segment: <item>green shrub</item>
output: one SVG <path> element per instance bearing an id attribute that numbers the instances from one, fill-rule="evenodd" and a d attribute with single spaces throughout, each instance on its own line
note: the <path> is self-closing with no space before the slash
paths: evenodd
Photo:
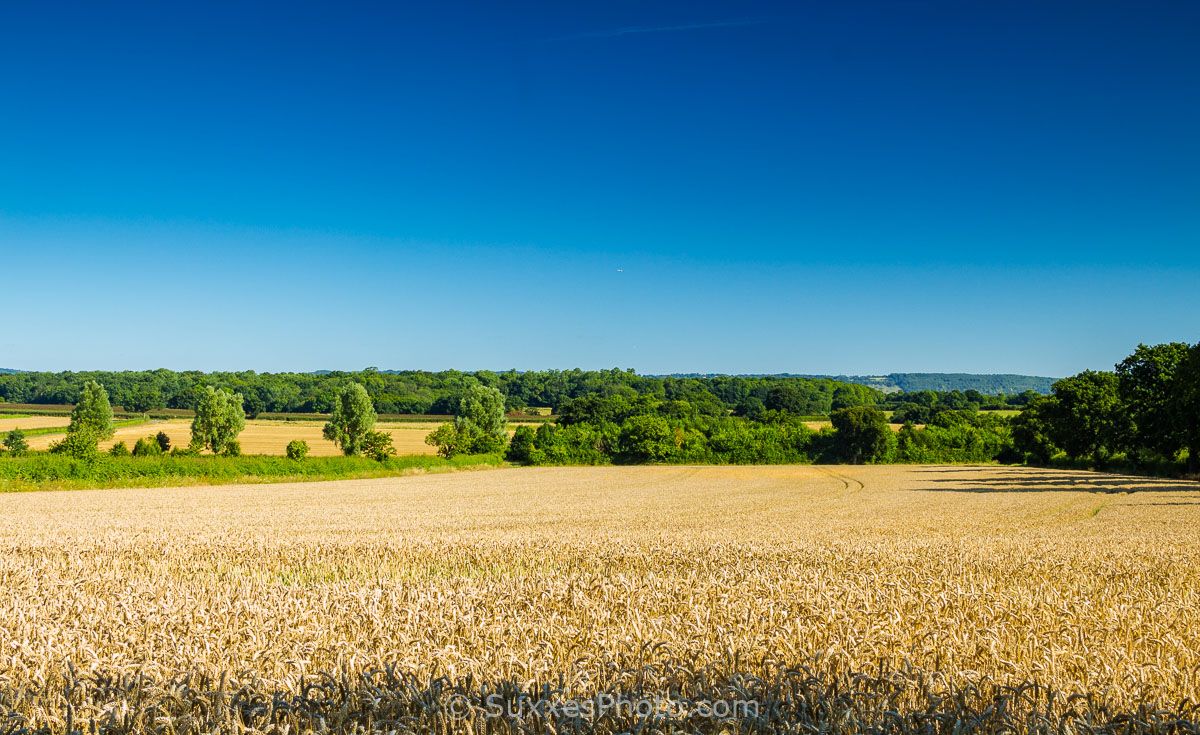
<path id="1" fill-rule="evenodd" d="M 396 452 L 391 435 L 385 432 L 370 431 L 365 434 L 362 443 L 362 450 L 365 456 L 380 462 L 384 461 L 390 457 L 395 456 Z"/>
<path id="2" fill-rule="evenodd" d="M 88 426 L 84 426 L 74 431 L 69 433 L 61 440 L 51 444 L 49 450 L 51 454 L 60 454 L 76 459 L 87 461 L 93 460 L 99 455 L 97 447 L 99 439 L 97 433 Z"/>
<path id="3" fill-rule="evenodd" d="M 425 442 L 436 448 L 440 457 L 448 458 L 464 454 L 490 454 L 503 452 L 507 442 L 507 437 L 487 432 L 471 421 L 461 420 L 454 423 L 445 423 L 426 436 Z"/>
<path id="4" fill-rule="evenodd" d="M 286 447 L 286 455 L 289 459 L 296 460 L 301 460 L 305 458 L 309 452 L 309 447 L 306 441 L 302 440 L 291 440 Z"/>
<path id="5" fill-rule="evenodd" d="M 5 448 L 13 454 L 19 456 L 28 451 L 28 444 L 25 438 L 25 433 L 19 428 L 15 428 L 6 434 L 3 443 Z"/>
<path id="6" fill-rule="evenodd" d="M 533 454 L 536 450 L 535 432 L 529 426 L 518 426 L 510 442 L 506 456 L 506 460 L 526 464 L 532 463 Z"/>
<path id="7" fill-rule="evenodd" d="M 242 456 L 240 441 L 233 439 L 226 441 L 220 455 L 227 457 L 238 457 Z"/>
<path id="8" fill-rule="evenodd" d="M 636 464 L 666 461 L 678 447 L 675 441 L 676 435 L 667 419 L 658 416 L 643 415 L 631 417 L 622 425 L 620 437 L 620 452 L 624 461 Z"/>
<path id="9" fill-rule="evenodd" d="M 154 436 L 148 436 L 137 440 L 132 451 L 132 456 L 139 457 L 158 456 L 163 453 L 161 447 Z"/>
<path id="10" fill-rule="evenodd" d="M 108 455 L 111 457 L 125 457 L 130 456 L 130 451 L 125 442 L 123 441 L 119 441 L 112 446 L 108 451 Z"/>
<path id="11" fill-rule="evenodd" d="M 156 441 L 163 453 L 168 453 L 171 449 L 171 444 L 169 436 L 164 431 L 159 431 L 154 437 Z"/>

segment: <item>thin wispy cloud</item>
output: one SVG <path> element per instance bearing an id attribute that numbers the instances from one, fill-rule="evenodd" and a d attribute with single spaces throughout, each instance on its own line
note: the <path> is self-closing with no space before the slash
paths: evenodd
<path id="1" fill-rule="evenodd" d="M 630 26 L 613 29 L 582 32 L 546 39 L 546 41 L 558 41 L 588 38 L 607 38 L 635 34 L 667 32 L 758 25 L 764 23 L 768 19 L 761 17 L 753 17 L 706 22 L 662 25 Z"/>

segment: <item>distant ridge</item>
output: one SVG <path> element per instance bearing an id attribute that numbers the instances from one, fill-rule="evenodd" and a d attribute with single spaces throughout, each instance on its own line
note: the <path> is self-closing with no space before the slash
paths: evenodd
<path id="1" fill-rule="evenodd" d="M 22 372 L 22 371 L 12 369 L 0 368 L 0 374 L 14 374 Z"/>
<path id="2" fill-rule="evenodd" d="M 1058 378 L 1009 374 L 927 373 L 894 373 L 878 376 L 821 375 L 783 373 L 744 375 L 740 377 L 789 377 L 822 378 L 869 386 L 886 393 L 897 392 L 975 390 L 985 395 L 1018 394 L 1030 390 L 1042 394 L 1048 394 L 1052 385 Z M 699 373 L 646 376 L 686 378 L 716 377 L 721 374 Z"/>

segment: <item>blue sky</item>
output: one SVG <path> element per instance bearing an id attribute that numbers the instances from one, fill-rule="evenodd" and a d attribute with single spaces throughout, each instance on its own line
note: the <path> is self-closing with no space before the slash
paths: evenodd
<path id="1" fill-rule="evenodd" d="M 28 369 L 148 368 L 257 369 L 634 367 L 641 372 L 878 373 L 896 371 L 1014 372 L 1057 376 L 1113 365 L 1140 341 L 1200 340 L 1200 5 L 1195 3 L 847 2 L 832 3 L 281 3 L 125 4 L 7 3 L 0 6 L 0 283 L 8 317 L 0 321 L 0 366 Z"/>

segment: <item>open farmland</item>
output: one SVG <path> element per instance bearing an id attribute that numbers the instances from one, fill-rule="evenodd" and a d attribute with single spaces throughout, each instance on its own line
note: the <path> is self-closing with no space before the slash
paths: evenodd
<path id="1" fill-rule="evenodd" d="M 26 430 L 53 427 L 66 427 L 69 423 L 69 416 L 42 416 L 38 415 L 14 417 L 7 418 L 0 414 L 0 432 L 7 432 L 17 429 Z"/>
<path id="2" fill-rule="evenodd" d="M 337 446 L 322 437 L 323 423 L 314 421 L 247 420 L 245 429 L 238 436 L 244 453 L 284 456 L 287 443 L 298 438 L 309 443 L 311 456 L 335 456 L 341 454 Z M 118 428 L 111 439 L 100 442 L 99 446 L 103 451 L 122 440 L 131 448 L 137 439 L 163 431 L 170 437 L 172 446 L 186 447 L 191 439 L 190 420 L 162 420 L 130 427 Z M 436 454 L 436 449 L 424 443 L 425 436 L 438 425 L 431 422 L 416 422 L 390 423 L 382 421 L 376 424 L 376 430 L 389 432 L 399 455 Z M 46 449 L 54 441 L 61 439 L 63 435 L 44 435 L 28 439 L 31 449 Z M 63 424 L 63 419 L 51 419 L 51 425 Z"/>
<path id="3" fill-rule="evenodd" d="M 750 696 L 776 702 L 759 723 L 857 731 L 889 725 L 894 733 L 966 721 L 1001 729 L 1085 732 L 1120 722 L 1122 711 L 1144 723 L 1189 713 L 1200 698 L 1200 485 L 1026 468 L 919 466 L 540 468 L 346 482 L 0 495 L 0 710 L 14 710 L 17 724 L 63 729 L 95 721 L 116 731 L 232 732 L 246 726 L 262 731 L 486 731 L 486 692 L 533 692 L 541 683 L 570 694 L 672 692 L 689 697 Z M 578 727 L 616 733 L 637 723 L 619 716 Z M 696 731 L 750 729 L 679 715 Z M 551 716 L 519 715 L 531 732 L 548 732 Z M 1002 689 L 1029 680 L 1043 688 Z"/>

